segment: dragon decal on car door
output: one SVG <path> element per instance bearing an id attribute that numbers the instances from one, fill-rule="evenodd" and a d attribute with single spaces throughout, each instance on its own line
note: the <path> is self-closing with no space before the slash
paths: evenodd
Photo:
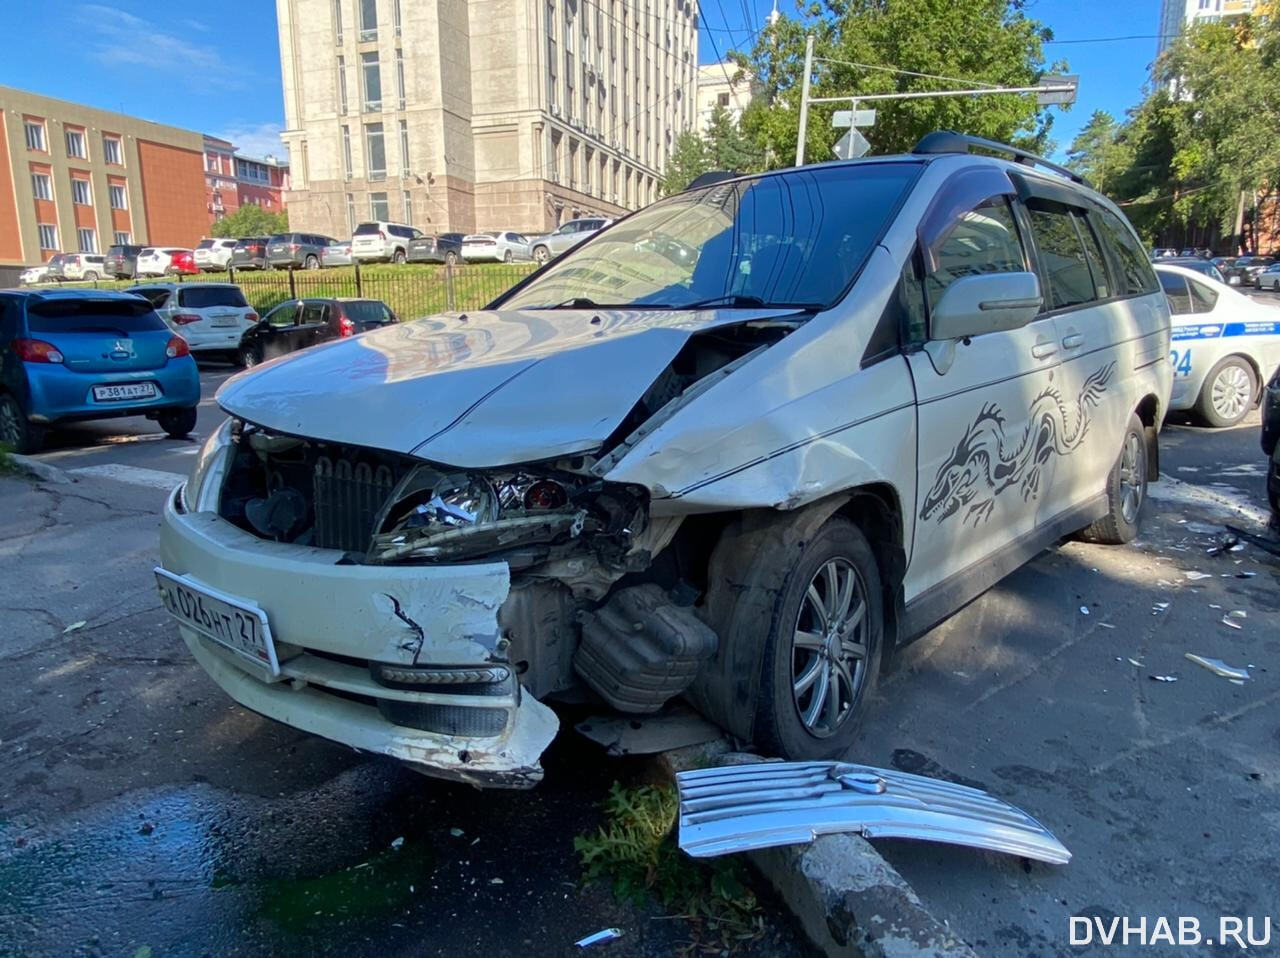
<path id="1" fill-rule="evenodd" d="M 1089 429 L 1091 414 L 1113 376 L 1117 365 L 1113 361 L 1087 376 L 1075 401 L 1074 416 L 1057 388 L 1050 385 L 1032 403 L 1027 426 L 1016 445 L 1010 445 L 1004 432 L 1004 418 L 997 404 L 985 404 L 940 468 L 934 482 L 924 499 L 919 515 L 922 521 L 936 517 L 939 524 L 964 509 L 963 522 L 972 521 L 975 527 L 991 517 L 997 496 L 1011 487 L 1019 487 L 1025 502 L 1038 497 L 1042 469 L 1052 455 L 1067 456 L 1081 445 Z"/>

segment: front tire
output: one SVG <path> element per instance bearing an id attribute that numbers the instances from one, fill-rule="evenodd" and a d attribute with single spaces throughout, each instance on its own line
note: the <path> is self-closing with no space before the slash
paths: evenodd
<path id="1" fill-rule="evenodd" d="M 261 363 L 263 358 L 261 346 L 257 344 L 244 344 L 239 347 L 236 353 L 236 361 L 238 365 L 245 369 L 249 369 L 254 367 Z"/>
<path id="2" fill-rule="evenodd" d="M 196 407 L 164 410 L 158 414 L 157 419 L 159 426 L 172 438 L 186 438 L 194 429 L 196 424 L 198 411 Z"/>
<path id="3" fill-rule="evenodd" d="M 37 452 L 43 446 L 44 430 L 30 422 L 20 404 L 12 395 L 0 395 L 0 443 L 9 447 L 12 452 L 25 455 Z"/>
<path id="4" fill-rule="evenodd" d="M 1210 371 L 1203 385 L 1194 410 L 1205 424 L 1213 428 L 1228 428 L 1241 422 L 1252 407 L 1258 393 L 1258 385 L 1252 368 L 1246 360 L 1239 356 L 1228 356 L 1219 361 Z"/>
<path id="5" fill-rule="evenodd" d="M 314 255 L 308 255 L 303 263 L 306 270 L 318 270 L 320 267 L 319 259 Z"/>
<path id="6" fill-rule="evenodd" d="M 456 266 L 458 259 L 457 253 L 451 250 L 446 252 L 444 259 L 446 265 L 451 267 Z"/>
<path id="7" fill-rule="evenodd" d="M 533 251 L 533 257 L 536 263 L 540 266 L 545 265 L 550 257 L 548 248 L 544 246 L 536 246 Z"/>
<path id="8" fill-rule="evenodd" d="M 1106 492 L 1108 513 L 1081 531 L 1080 538 L 1090 542 L 1119 545 L 1133 541 L 1138 536 L 1141 511 L 1146 500 L 1148 478 L 1145 427 L 1136 414 L 1131 414 L 1125 433 L 1120 453 L 1107 478 Z"/>
<path id="9" fill-rule="evenodd" d="M 765 753 L 793 760 L 820 760 L 844 757 L 853 745 L 878 676 L 884 633 L 881 580 L 875 557 L 865 537 L 855 525 L 840 516 L 826 522 L 805 546 L 789 570 L 779 570 L 785 577 L 769 621 L 754 738 Z"/>
<path id="10" fill-rule="evenodd" d="M 514 258 L 513 254 L 511 250 L 506 250 L 503 257 L 503 262 L 508 264 L 512 262 Z"/>
<path id="11" fill-rule="evenodd" d="M 396 250 L 393 255 L 392 262 L 396 265 L 402 265 L 405 263 L 406 257 L 404 250 Z"/>

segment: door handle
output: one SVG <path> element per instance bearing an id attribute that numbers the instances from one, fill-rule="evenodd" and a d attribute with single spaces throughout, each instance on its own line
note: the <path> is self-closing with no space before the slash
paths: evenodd
<path id="1" fill-rule="evenodd" d="M 1081 346 L 1084 342 L 1084 337 L 1080 334 L 1071 334 L 1064 337 L 1062 341 L 1062 346 L 1066 349 L 1073 349 Z"/>
<path id="2" fill-rule="evenodd" d="M 1051 342 L 1039 343 L 1032 346 L 1031 351 L 1034 358 L 1041 359 L 1051 357 L 1057 353 L 1057 345 Z"/>

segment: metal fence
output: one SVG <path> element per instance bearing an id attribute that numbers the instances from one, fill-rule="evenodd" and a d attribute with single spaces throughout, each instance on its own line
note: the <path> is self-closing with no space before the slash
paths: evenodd
<path id="1" fill-rule="evenodd" d="M 149 282 L 232 282 L 239 286 L 248 302 L 261 316 L 277 305 L 290 299 L 358 297 L 382 300 L 404 321 L 439 312 L 482 308 L 536 269 L 536 264 L 448 264 L 442 265 L 387 265 L 342 267 L 320 270 L 232 270 L 227 273 L 210 273 L 137 280 L 62 284 L 67 287 L 118 289 Z"/>

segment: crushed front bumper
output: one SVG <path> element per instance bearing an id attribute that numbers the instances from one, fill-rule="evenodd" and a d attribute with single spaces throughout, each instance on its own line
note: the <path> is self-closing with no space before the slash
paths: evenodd
<path id="1" fill-rule="evenodd" d="M 283 723 L 352 747 L 392 757 L 430 776 L 488 787 L 527 788 L 541 780 L 540 756 L 557 732 L 558 720 L 550 709 L 522 692 L 516 681 L 500 694 L 461 694 L 463 688 L 425 691 L 376 682 L 370 670 L 374 663 L 405 669 L 436 667 L 443 672 L 490 668 L 504 661 L 496 614 L 509 590 L 509 571 L 504 563 L 424 567 L 339 565 L 340 552 L 260 540 L 209 512 L 186 512 L 179 488 L 168 498 L 162 519 L 161 566 L 170 572 L 256 604 L 265 611 L 280 656 L 281 681 L 268 682 L 243 667 L 232 652 L 185 626 L 178 626 L 183 639 L 209 676 L 241 705 Z M 426 730 L 389 721 L 385 713 L 415 707 L 443 716 L 457 728 L 469 727 L 468 715 L 506 713 L 498 735 L 478 735 Z"/>

